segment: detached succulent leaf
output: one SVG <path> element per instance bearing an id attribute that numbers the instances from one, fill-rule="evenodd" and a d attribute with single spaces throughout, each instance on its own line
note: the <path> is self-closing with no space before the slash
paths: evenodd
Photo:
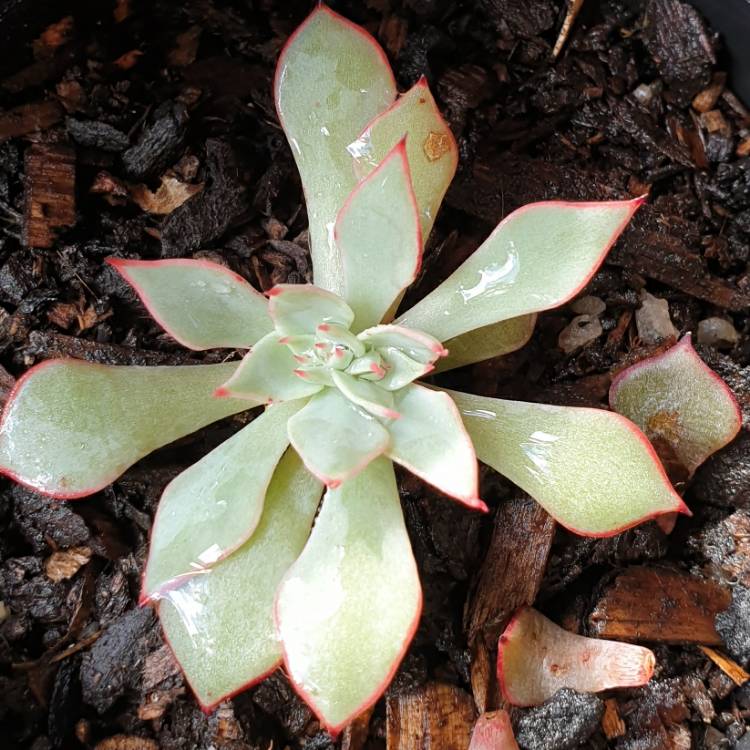
<path id="1" fill-rule="evenodd" d="M 329 487 L 335 487 L 364 469 L 373 459 L 384 453 L 388 446 L 389 434 L 375 417 L 353 403 L 336 389 L 328 388 L 313 397 L 303 409 L 288 421 L 288 432 L 291 443 L 309 470 Z"/>
<path id="2" fill-rule="evenodd" d="M 298 366 L 289 347 L 282 342 L 278 333 L 273 332 L 261 339 L 243 359 L 229 380 L 217 390 L 217 396 L 252 400 L 256 403 L 271 404 L 306 397 L 318 392 L 322 386 L 297 376 L 294 371 Z"/>
<path id="3" fill-rule="evenodd" d="M 651 678 L 655 663 L 654 654 L 647 648 L 618 642 L 585 637 L 566 631 L 532 608 L 526 607 L 518 611 L 500 638 L 498 646 L 498 680 L 505 699 L 515 706 L 532 706 L 541 704 L 553 696 L 559 689 L 570 688 L 580 692 L 594 693 L 615 688 L 644 686 Z"/>
<path id="4" fill-rule="evenodd" d="M 183 578 L 204 571 L 229 555 L 251 537 L 260 519 L 267 489 L 280 458 L 289 445 L 286 423 L 304 404 L 298 401 L 271 407 L 241 430 L 176 477 L 166 488 L 161 498 L 152 529 L 149 554 L 143 581 L 142 600 L 156 599 Z"/>
<path id="5" fill-rule="evenodd" d="M 612 383 L 609 396 L 611 407 L 637 424 L 652 441 L 665 441 L 682 465 L 692 474 L 710 455 L 732 441 L 741 427 L 742 419 L 738 404 L 730 390 L 716 374 L 705 365 L 693 348 L 689 333 L 678 344 L 661 354 L 641 361 L 621 372 Z"/>
<path id="6" fill-rule="evenodd" d="M 417 572 L 403 518 L 392 464 L 382 457 L 370 463 L 365 470 L 336 489 L 327 491 L 309 542 L 280 585 L 276 606 L 277 628 L 289 677 L 329 731 L 336 734 L 357 714 L 375 702 L 391 680 L 417 626 L 421 608 L 421 591 Z"/>
<path id="7" fill-rule="evenodd" d="M 649 519 L 670 512 L 690 513 L 671 485 L 650 443 L 633 422 L 613 413 L 597 409 L 555 406 L 496 399 L 448 391 L 456 402 L 479 459 L 508 478 L 534 498 L 562 525 L 581 535 L 600 537 L 613 535 Z"/>
<path id="8" fill-rule="evenodd" d="M 306 197 L 315 280 L 316 285 L 337 293 L 343 293 L 343 279 L 340 254 L 334 243 L 332 230 L 337 214 L 356 183 L 351 156 L 346 148 L 372 119 L 386 109 L 395 100 L 396 90 L 394 78 L 383 50 L 366 31 L 321 5 L 317 7 L 289 39 L 278 61 L 274 86 L 277 111 L 299 169 Z"/>
<path id="9" fill-rule="evenodd" d="M 395 392 L 395 407 L 402 417 L 388 425 L 391 440 L 387 455 L 393 460 L 438 489 L 472 508 L 486 510 L 486 505 L 478 498 L 478 465 L 474 448 L 455 404 L 447 393 L 413 384 Z"/>
<path id="10" fill-rule="evenodd" d="M 268 489 L 260 522 L 250 539 L 226 559 L 215 564 L 210 571 L 190 578 L 179 587 L 166 592 L 159 603 L 159 616 L 167 640 L 201 705 L 208 711 L 218 703 L 261 679 L 281 663 L 281 648 L 276 636 L 273 618 L 273 605 L 277 588 L 284 574 L 300 554 L 307 540 L 322 492 L 322 485 L 308 473 L 293 450 L 289 450 L 280 460 Z"/>
<path id="11" fill-rule="evenodd" d="M 587 283 L 642 201 L 638 200 L 589 203 L 544 202 L 525 206 L 506 217 L 483 244 L 442 284 L 397 319 L 397 324 L 423 331 L 444 342 L 467 332 L 504 320 L 558 306 L 575 296 Z"/>
<path id="12" fill-rule="evenodd" d="M 269 312 L 278 333 L 289 336 L 312 335 L 316 333 L 320 324 L 332 323 L 348 329 L 354 320 L 354 313 L 341 297 L 320 288 L 310 285 L 280 284 L 269 291 Z"/>
<path id="13" fill-rule="evenodd" d="M 377 168 L 355 188 L 337 218 L 335 228 L 335 241 L 342 255 L 344 278 L 345 297 L 355 313 L 354 332 L 380 323 L 383 318 L 404 289 L 414 281 L 420 266 L 422 250 L 422 239 L 417 206 L 412 186 L 404 141 L 400 141 Z"/>
<path id="14" fill-rule="evenodd" d="M 274 328 L 268 314 L 266 299 L 239 275 L 220 265 L 208 261 L 184 259 L 149 261 L 109 258 L 108 263 L 115 268 L 134 289 L 153 318 L 176 340 L 185 347 L 195 350 L 218 348 L 248 348 Z"/>
<path id="15" fill-rule="evenodd" d="M 531 313 L 470 331 L 444 342 L 449 355 L 436 363 L 436 372 L 442 372 L 513 352 L 525 345 L 532 336 L 537 317 L 535 313 Z"/>
<path id="16" fill-rule="evenodd" d="M 427 240 L 446 191 L 455 174 L 458 161 L 457 142 L 438 109 L 424 77 L 387 110 L 370 123 L 356 141 L 347 148 L 354 158 L 356 173 L 364 177 L 377 167 L 396 144 L 407 134 L 406 150 L 419 213 L 423 240 Z"/>
<path id="17" fill-rule="evenodd" d="M 483 714 L 478 718 L 472 733 L 469 750 L 519 750 L 513 731 L 509 715 L 504 709 Z"/>
<path id="18" fill-rule="evenodd" d="M 46 361 L 29 370 L 19 381 L 8 400 L 0 424 L 0 471 L 37 491 L 65 500 L 89 495 L 108 485 L 139 459 L 156 449 L 222 418 L 251 407 L 252 403 L 232 399 L 220 400 L 213 398 L 213 391 L 233 371 L 234 364 L 168 367 L 107 366 L 75 360 L 60 359 Z"/>

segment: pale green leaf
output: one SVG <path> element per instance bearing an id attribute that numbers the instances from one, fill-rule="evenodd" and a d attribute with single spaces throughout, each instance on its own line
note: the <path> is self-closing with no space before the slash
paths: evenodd
<path id="1" fill-rule="evenodd" d="M 339 325 L 348 330 L 354 319 L 354 314 L 350 307 L 338 296 L 323 289 L 310 285 L 280 284 L 269 291 L 269 313 L 278 332 L 295 338 L 301 335 L 315 335 L 319 325 L 327 323 Z"/>
<path id="2" fill-rule="evenodd" d="M 407 134 L 406 147 L 411 176 L 418 207 L 423 239 L 427 240 L 445 193 L 456 171 L 458 160 L 458 149 L 452 133 L 440 113 L 429 89 L 424 77 L 398 100 L 391 107 L 369 124 L 359 138 L 348 147 L 355 160 L 355 168 L 361 176 L 368 174 L 381 163 L 393 147 Z"/>
<path id="3" fill-rule="evenodd" d="M 219 419 L 254 406 L 246 401 L 214 399 L 213 392 L 232 372 L 236 364 L 166 367 L 108 366 L 68 359 L 46 361 L 28 371 L 17 385 L 7 403 L 0 427 L 0 470 L 33 489 L 61 498 L 81 497 L 93 493 L 109 484 L 134 463 L 152 451 Z"/>
<path id="4" fill-rule="evenodd" d="M 458 409 L 449 395 L 443 391 L 435 390 L 412 384 L 395 393 L 395 408 L 402 416 L 388 425 L 391 441 L 387 454 L 390 458 L 433 486 L 470 507 L 486 510 L 486 505 L 478 498 L 478 465 L 474 448 L 463 424 Z"/>
<path id="5" fill-rule="evenodd" d="M 312 473 L 329 486 L 333 487 L 359 472 L 388 447 L 389 434 L 377 419 L 353 403 L 334 388 L 328 388 L 314 396 L 304 408 L 289 420 L 288 427 L 290 441 Z"/>
<path id="6" fill-rule="evenodd" d="M 732 393 L 720 378 L 704 364 L 693 348 L 689 333 L 679 343 L 662 354 L 642 360 L 619 374 L 612 383 L 609 396 L 611 408 L 635 422 L 651 440 L 658 440 L 669 445 L 677 459 L 692 473 L 713 453 L 734 439 L 742 424 L 741 412 Z"/>
<path id="7" fill-rule="evenodd" d="M 310 228 L 311 248 L 316 285 L 337 293 L 343 293 L 343 280 L 340 256 L 333 239 L 333 228 L 336 216 L 356 183 L 351 156 L 346 148 L 372 119 L 383 111 L 393 102 L 396 92 L 395 82 L 384 52 L 367 32 L 322 5 L 317 7 L 289 39 L 278 61 L 274 88 L 277 111 L 302 177 Z"/>
<path id="8" fill-rule="evenodd" d="M 558 522 L 577 533 L 588 536 L 610 536 L 651 518 L 670 512 L 689 512 L 670 484 L 653 450 L 645 437 L 632 422 L 611 412 L 597 409 L 555 406 L 496 399 L 449 391 L 458 407 L 479 459 L 504 475 L 539 502 Z"/>
<path id="9" fill-rule="evenodd" d="M 269 486 L 261 519 L 251 538 L 235 552 L 205 573 L 190 578 L 178 588 L 166 592 L 159 603 L 159 614 L 166 638 L 198 700 L 205 709 L 210 709 L 222 700 L 256 682 L 276 667 L 281 660 L 281 648 L 276 636 L 273 619 L 273 604 L 278 586 L 284 574 L 299 555 L 307 541 L 322 490 L 321 484 L 309 474 L 293 450 L 289 450 L 280 460 Z"/>
<path id="10" fill-rule="evenodd" d="M 397 320 L 397 324 L 423 331 L 444 342 L 461 334 L 508 319 L 558 306 L 573 297 L 585 286 L 642 201 L 638 200 L 590 203 L 546 202 L 530 204 L 512 213 L 501 222 L 485 242 L 445 281 Z"/>
<path id="11" fill-rule="evenodd" d="M 299 366 L 290 348 L 284 343 L 278 333 L 272 332 L 259 341 L 243 359 L 229 380 L 217 390 L 217 396 L 247 399 L 266 404 L 282 402 L 309 396 L 319 391 L 322 386 L 297 375 L 295 371 Z"/>
<path id="12" fill-rule="evenodd" d="M 143 599 L 156 598 L 179 579 L 205 570 L 234 551 L 251 536 L 260 519 L 267 488 L 280 458 L 288 446 L 287 422 L 305 403 L 298 401 L 269 407 L 264 413 L 179 475 L 167 486 L 161 498 L 152 528 L 149 555 L 143 581 Z"/>
<path id="13" fill-rule="evenodd" d="M 445 356 L 447 352 L 437 339 L 418 331 L 394 325 L 379 325 L 362 331 L 357 337 L 370 347 L 381 350 L 390 347 L 395 347 L 411 358 L 423 364 L 433 364 L 440 356 Z"/>
<path id="14" fill-rule="evenodd" d="M 339 390 L 347 399 L 360 406 L 372 415 L 386 419 L 398 419 L 399 415 L 398 411 L 394 409 L 394 397 L 392 393 L 369 381 L 355 377 L 347 373 L 338 371 L 332 371 L 331 375 L 334 383 Z"/>
<path id="15" fill-rule="evenodd" d="M 394 473 L 390 461 L 382 458 L 373 461 L 361 474 L 326 494 L 309 542 L 280 585 L 277 602 L 277 625 L 288 673 L 298 689 L 329 731 L 336 733 L 357 714 L 376 701 L 391 680 L 417 626 L 421 608 L 421 593 L 418 575 L 402 515 Z"/>
<path id="16" fill-rule="evenodd" d="M 388 390 L 396 390 L 433 371 L 436 367 L 430 363 L 422 363 L 404 354 L 402 350 L 395 347 L 389 346 L 378 350 L 386 370 L 384 377 L 377 381 L 379 386 Z"/>
<path id="17" fill-rule="evenodd" d="M 135 290 L 151 315 L 171 336 L 185 347 L 196 350 L 216 348 L 247 348 L 273 329 L 273 325 L 268 315 L 266 299 L 239 275 L 218 264 L 203 260 L 182 259 L 150 261 L 109 258 L 109 262 Z"/>
<path id="18" fill-rule="evenodd" d="M 416 202 L 412 188 L 404 143 L 400 141 L 380 165 L 354 189 L 338 216 L 335 227 L 335 239 L 343 260 L 345 297 L 356 314 L 353 329 L 357 331 L 378 324 L 404 289 L 415 280 L 421 260 L 422 241 Z"/>
<path id="19" fill-rule="evenodd" d="M 563 629 L 531 607 L 523 607 L 513 618 L 499 640 L 498 651 L 498 677 L 504 697 L 511 705 L 524 706 L 540 705 L 549 699 L 560 689 L 567 688 L 583 693 L 595 693 L 616 688 L 637 687 L 648 683 L 654 671 L 655 656 L 648 648 L 614 641 L 581 636 Z"/>
<path id="20" fill-rule="evenodd" d="M 462 334 L 445 342 L 445 347 L 448 351 L 448 356 L 436 362 L 435 372 L 442 372 L 513 352 L 525 345 L 532 335 L 537 315 L 532 313 L 496 323 Z"/>

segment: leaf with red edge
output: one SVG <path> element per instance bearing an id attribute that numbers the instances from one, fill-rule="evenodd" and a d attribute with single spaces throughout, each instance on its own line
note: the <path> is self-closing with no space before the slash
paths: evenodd
<path id="1" fill-rule="evenodd" d="M 402 416 L 387 426 L 391 439 L 387 454 L 393 460 L 436 488 L 474 509 L 487 510 L 486 505 L 478 498 L 478 464 L 473 445 L 465 429 L 456 405 L 447 393 L 412 384 L 395 392 L 395 408 Z"/>
<path id="2" fill-rule="evenodd" d="M 252 407 L 254 403 L 232 399 L 220 400 L 213 398 L 213 390 L 230 375 L 236 364 L 207 365 L 179 367 L 108 366 L 70 359 L 58 359 L 44 362 L 29 370 L 19 381 L 7 401 L 0 425 L 0 471 L 37 491 L 65 500 L 89 495 L 108 485 L 139 459 L 156 449 L 224 417 Z"/>
<path id="3" fill-rule="evenodd" d="M 609 395 L 611 407 L 636 423 L 651 440 L 666 443 L 680 462 L 691 474 L 713 453 L 732 441 L 741 428 L 742 416 L 735 397 L 726 385 L 701 359 L 692 347 L 690 334 L 686 334 L 679 343 L 661 354 L 643 360 L 619 373 L 612 384 Z"/>
<path id="4" fill-rule="evenodd" d="M 393 468 L 389 460 L 380 457 L 354 478 L 326 493 L 309 541 L 298 560 L 287 573 L 279 589 L 276 607 L 277 627 L 288 675 L 297 689 L 332 734 L 338 733 L 345 725 L 379 698 L 395 673 L 417 627 L 421 609 L 421 592 L 418 575 L 402 513 Z"/>
<path id="5" fill-rule="evenodd" d="M 167 640 L 201 705 L 207 710 L 261 679 L 281 663 L 281 648 L 275 633 L 273 606 L 277 588 L 283 576 L 301 552 L 307 540 L 322 492 L 322 485 L 309 474 L 294 451 L 290 449 L 280 460 L 269 486 L 260 522 L 250 539 L 226 559 L 217 563 L 207 572 L 190 578 L 177 588 L 166 592 L 158 605 L 159 616 Z"/>
<path id="6" fill-rule="evenodd" d="M 438 358 L 448 355 L 447 351 L 437 339 L 421 332 L 394 325 L 379 325 L 367 329 L 358 334 L 358 338 L 368 346 L 380 350 L 386 350 L 390 347 L 395 347 L 417 362 L 425 364 L 433 364 Z"/>
<path id="7" fill-rule="evenodd" d="M 461 334 L 508 319 L 558 306 L 575 296 L 585 285 L 603 261 L 607 253 L 643 201 L 637 200 L 590 203 L 546 202 L 529 204 L 507 216 L 479 248 L 444 282 L 396 320 L 397 324 L 423 331 L 444 342 Z"/>
<path id="8" fill-rule="evenodd" d="M 288 431 L 291 443 L 297 451 L 310 471 L 328 486 L 335 487 L 364 469 L 373 459 L 385 452 L 389 442 L 389 434 L 376 418 L 344 396 L 336 388 L 327 388 L 311 398 L 307 405 L 289 420 Z"/>
<path id="9" fill-rule="evenodd" d="M 269 300 L 269 313 L 274 323 L 277 332 L 292 337 L 315 334 L 321 324 L 336 324 L 348 330 L 354 319 L 354 313 L 341 297 L 312 285 L 278 284 L 268 292 Z"/>
<path id="10" fill-rule="evenodd" d="M 390 106 L 396 95 L 395 81 L 383 50 L 367 32 L 320 4 L 292 35 L 280 55 L 275 75 L 274 92 L 278 115 L 300 172 L 306 199 L 315 282 L 319 286 L 339 294 L 343 292 L 341 258 L 333 238 L 332 230 L 336 216 L 356 183 L 352 160 L 347 147 L 373 118 Z"/>
<path id="11" fill-rule="evenodd" d="M 149 261 L 109 258 L 107 262 L 116 269 L 134 289 L 151 315 L 171 336 L 185 347 L 195 350 L 218 348 L 248 348 L 274 328 L 268 314 L 266 299 L 239 275 L 221 265 L 207 261 L 184 259 Z"/>
<path id="12" fill-rule="evenodd" d="M 564 630 L 532 608 L 524 607 L 516 613 L 499 640 L 497 665 L 498 679 L 503 695 L 508 702 L 517 706 L 533 706 L 543 703 L 554 695 L 560 688 L 570 688 L 579 692 L 595 693 L 616 688 L 644 686 L 652 677 L 655 663 L 654 654 L 647 648 L 613 641 L 584 637 Z"/>
<path id="13" fill-rule="evenodd" d="M 422 240 L 416 201 L 412 187 L 405 146 L 403 139 L 393 149 L 378 167 L 355 188 L 337 217 L 335 228 L 335 241 L 342 255 L 345 297 L 356 314 L 352 329 L 356 332 L 379 323 L 405 288 L 415 280 L 421 262 Z"/>
<path id="14" fill-rule="evenodd" d="M 216 391 L 216 396 L 249 399 L 262 404 L 278 403 L 312 395 L 320 390 L 323 386 L 308 381 L 295 374 L 295 369 L 299 367 L 290 348 L 284 344 L 278 333 L 272 332 L 259 341 L 245 357 L 233 373 L 231 378 Z"/>
<path id="15" fill-rule="evenodd" d="M 502 710 L 482 714 L 478 719 L 473 730 L 469 750 L 519 750 L 513 731 L 508 713 Z"/>
<path id="16" fill-rule="evenodd" d="M 205 570 L 225 558 L 251 537 L 260 519 L 267 489 L 279 460 L 288 447 L 287 421 L 304 406 L 303 400 L 271 407 L 245 427 L 176 477 L 166 488 L 161 498 L 152 528 L 149 555 L 143 581 L 142 600 L 155 599 L 182 579 Z"/>
<path id="17" fill-rule="evenodd" d="M 442 372 L 513 352 L 525 345 L 532 336 L 537 316 L 535 312 L 473 330 L 446 341 L 444 345 L 448 352 L 448 356 L 438 361 L 435 368 L 436 372 Z"/>
<path id="18" fill-rule="evenodd" d="M 449 391 L 458 407 L 479 459 L 507 477 L 541 504 L 559 523 L 579 534 L 598 537 L 610 536 L 664 513 L 689 511 L 671 485 L 651 445 L 635 424 L 625 418 L 606 410 L 546 405 L 490 398 Z"/>
<path id="19" fill-rule="evenodd" d="M 444 196 L 455 174 L 458 162 L 458 148 L 452 132 L 442 117 L 429 89 L 426 78 L 422 77 L 412 88 L 401 96 L 390 108 L 374 119 L 348 148 L 355 161 L 355 169 L 360 176 L 367 175 L 380 164 L 395 145 L 407 134 L 406 150 L 419 212 L 423 242 L 427 240 Z"/>

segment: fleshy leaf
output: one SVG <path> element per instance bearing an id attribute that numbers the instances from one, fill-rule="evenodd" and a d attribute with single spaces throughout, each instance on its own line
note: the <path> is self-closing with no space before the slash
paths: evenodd
<path id="1" fill-rule="evenodd" d="M 447 352 L 437 339 L 414 330 L 394 325 L 379 325 L 365 330 L 358 334 L 358 338 L 371 347 L 379 349 L 386 349 L 391 346 L 400 349 L 411 358 L 423 364 L 432 364 L 440 357 L 445 356 Z"/>
<path id="2" fill-rule="evenodd" d="M 520 750 L 515 739 L 509 715 L 504 709 L 483 714 L 479 717 L 473 729 L 469 750 Z"/>
<path id="3" fill-rule="evenodd" d="M 356 477 L 327 492 L 308 544 L 280 585 L 276 606 L 277 626 L 287 670 L 293 683 L 330 732 L 335 734 L 357 714 L 376 702 L 392 678 L 417 627 L 421 609 L 421 591 L 417 572 L 404 522 L 392 465 L 388 460 L 379 457 Z"/>
<path id="4" fill-rule="evenodd" d="M 496 323 L 462 334 L 445 342 L 445 347 L 449 353 L 447 357 L 438 361 L 436 365 L 436 372 L 442 372 L 513 352 L 525 345 L 532 335 L 536 321 L 536 314 L 532 313 Z"/>
<path id="5" fill-rule="evenodd" d="M 613 382 L 609 393 L 611 407 L 636 423 L 652 441 L 665 441 L 681 464 L 691 473 L 713 453 L 732 441 L 741 427 L 742 417 L 735 398 L 723 381 L 705 365 L 693 348 L 689 333 L 678 344 L 661 354 L 641 361 L 621 372 Z"/>
<path id="6" fill-rule="evenodd" d="M 478 463 L 471 440 L 465 429 L 456 405 L 447 393 L 412 384 L 395 393 L 395 407 L 402 417 L 389 425 L 388 429 L 392 440 L 387 454 L 390 458 L 430 484 L 472 508 L 487 510 L 486 505 L 478 498 Z"/>
<path id="7" fill-rule="evenodd" d="M 305 407 L 289 420 L 288 427 L 290 441 L 310 471 L 330 487 L 335 487 L 364 469 L 373 459 L 385 452 L 389 441 L 388 433 L 377 419 L 353 403 L 334 388 L 328 388 L 313 397 Z"/>
<path id="8" fill-rule="evenodd" d="M 218 389 L 215 395 L 254 400 L 257 403 L 271 404 L 306 397 L 318 392 L 323 386 L 295 375 L 295 369 L 300 367 L 288 346 L 281 342 L 278 333 L 272 332 L 259 341 L 243 359 L 229 380 Z"/>
<path id="9" fill-rule="evenodd" d="M 643 201 L 637 199 L 628 201 L 598 202 L 591 203 L 545 202 L 529 204 L 507 216 L 483 244 L 445 281 L 397 320 L 397 324 L 423 331 L 445 342 L 461 334 L 504 320 L 558 306 L 576 295 L 594 274 L 609 250 Z"/>
<path id="10" fill-rule="evenodd" d="M 559 689 L 570 688 L 579 692 L 593 693 L 616 688 L 641 686 L 649 681 L 653 673 L 655 662 L 654 654 L 648 648 L 612 641 L 585 637 L 566 631 L 532 608 L 524 607 L 516 613 L 499 640 L 497 665 L 499 682 L 504 696 L 512 705 L 523 706 L 539 705 L 553 696 Z"/>
<path id="11" fill-rule="evenodd" d="M 632 422 L 614 413 L 597 409 L 546 405 L 490 398 L 448 391 L 456 402 L 479 459 L 507 477 L 536 500 L 562 525 L 579 534 L 597 537 L 610 536 L 664 513 L 689 511 L 672 487 L 650 443 Z"/>
<path id="12" fill-rule="evenodd" d="M 332 371 L 331 373 L 334 384 L 345 397 L 364 409 L 372 415 L 386 419 L 398 419 L 400 415 L 394 408 L 394 398 L 392 393 L 370 382 L 339 371 Z"/>
<path id="13" fill-rule="evenodd" d="M 379 387 L 389 390 L 397 390 L 434 370 L 435 366 L 430 363 L 422 363 L 410 357 L 395 347 L 386 347 L 378 350 L 387 373 L 378 382 Z"/>
<path id="14" fill-rule="evenodd" d="M 279 284 L 269 291 L 269 313 L 275 324 L 276 329 L 279 333 L 291 336 L 314 335 L 320 324 L 328 323 L 337 324 L 346 329 L 350 327 L 354 319 L 354 312 L 340 297 L 325 290 L 311 285 Z"/>
<path id="15" fill-rule="evenodd" d="M 37 491 L 63 499 L 71 499 L 91 494 L 108 485 L 134 463 L 152 451 L 219 419 L 252 407 L 252 403 L 232 399 L 218 400 L 213 397 L 213 390 L 230 375 L 236 363 L 179 367 L 108 366 L 70 359 L 58 359 L 44 362 L 29 370 L 18 382 L 7 402 L 0 425 L 0 472 Z"/>
<path id="16" fill-rule="evenodd" d="M 405 145 L 402 139 L 378 167 L 355 188 L 337 218 L 335 228 L 335 241 L 342 255 L 345 296 L 355 313 L 354 331 L 378 324 L 404 289 L 415 280 L 421 262 L 422 242 L 417 206 L 412 187 Z"/>
<path id="17" fill-rule="evenodd" d="M 267 300 L 239 275 L 218 264 L 202 260 L 181 259 L 149 261 L 109 258 L 108 263 L 113 266 L 134 289 L 153 318 L 176 340 L 185 347 L 196 350 L 216 348 L 248 348 L 274 328 L 267 311 Z"/>
<path id="18" fill-rule="evenodd" d="M 225 558 L 251 537 L 260 519 L 267 488 L 280 458 L 288 447 L 287 422 L 303 405 L 302 400 L 270 407 L 260 416 L 179 475 L 166 487 L 160 501 L 151 532 L 149 555 L 144 575 L 142 600 L 155 599 L 182 578 L 204 571 Z"/>
<path id="19" fill-rule="evenodd" d="M 222 701 L 260 680 L 281 663 L 281 648 L 276 636 L 273 620 L 273 604 L 278 586 L 284 574 L 300 554 L 307 540 L 322 491 L 322 485 L 308 473 L 293 450 L 288 450 L 279 463 L 269 486 L 261 519 L 252 537 L 239 549 L 205 573 L 190 578 L 179 587 L 165 593 L 159 604 L 159 616 L 168 642 L 204 710 L 209 710 Z"/>
<path id="20" fill-rule="evenodd" d="M 274 86 L 277 111 L 300 172 L 305 194 L 310 228 L 311 248 L 316 285 L 337 293 L 343 293 L 341 259 L 333 240 L 333 228 L 336 216 L 356 183 L 352 160 L 347 147 L 372 119 L 390 106 L 396 95 L 395 81 L 384 52 L 366 31 L 321 5 L 317 7 L 289 39 L 278 61 Z"/>
<path id="21" fill-rule="evenodd" d="M 418 207 L 423 238 L 426 242 L 445 193 L 456 172 L 458 160 L 458 151 L 455 138 L 440 113 L 429 89 L 425 77 L 399 98 L 391 107 L 369 124 L 359 138 L 347 147 L 355 160 L 355 169 L 360 176 L 368 174 L 380 164 L 393 147 L 407 134 L 406 149 Z"/>

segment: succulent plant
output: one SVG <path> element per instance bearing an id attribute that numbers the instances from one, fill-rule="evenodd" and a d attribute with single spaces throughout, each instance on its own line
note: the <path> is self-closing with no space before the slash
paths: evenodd
<path id="1" fill-rule="evenodd" d="M 182 345 L 192 349 L 249 349 L 241 362 L 179 367 L 113 367 L 68 360 L 43 361 L 23 376 L 8 401 L 0 425 L 1 471 L 41 493 L 68 500 L 101 490 L 147 453 L 221 418 L 264 404 L 265 411 L 166 486 L 155 518 L 141 601 L 156 604 L 168 640 L 200 704 L 207 709 L 259 680 L 283 663 L 294 686 L 333 734 L 377 699 L 394 674 L 418 625 L 421 608 L 420 584 L 401 509 L 393 464 L 398 464 L 471 509 L 485 510 L 478 487 L 478 458 L 531 494 L 560 524 L 587 536 L 609 536 L 662 513 L 687 512 L 640 428 L 615 412 L 509 401 L 448 391 L 415 382 L 433 372 L 513 351 L 530 337 L 536 313 L 565 303 L 584 287 L 643 200 L 596 203 L 542 202 L 508 215 L 473 255 L 421 301 L 395 318 L 404 290 L 417 278 L 426 239 L 457 164 L 457 147 L 423 79 L 399 98 L 384 52 L 367 33 L 320 5 L 291 37 L 279 60 L 275 84 L 276 108 L 301 174 L 308 210 L 315 285 L 278 285 L 263 295 L 226 267 L 200 260 L 109 261 L 134 288 L 155 320 Z"/>

